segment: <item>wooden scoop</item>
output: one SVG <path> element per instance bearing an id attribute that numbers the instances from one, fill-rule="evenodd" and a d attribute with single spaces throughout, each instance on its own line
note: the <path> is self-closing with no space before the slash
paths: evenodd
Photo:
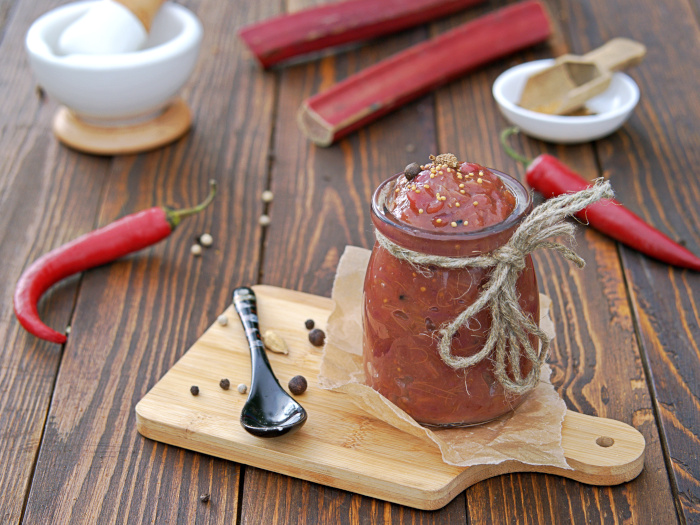
<path id="1" fill-rule="evenodd" d="M 566 54 L 556 59 L 555 64 L 529 77 L 525 86 L 519 103 L 521 107 L 543 113 L 559 115 L 570 113 L 582 107 L 591 98 L 605 91 L 612 80 L 612 72 L 638 64 L 647 52 L 643 44 L 627 38 L 615 38 L 598 48 L 582 56 Z"/>
<path id="2" fill-rule="evenodd" d="M 133 52 L 141 48 L 146 41 L 154 18 L 164 0 L 101 0 L 88 9 L 84 15 L 66 28 L 61 35 L 58 42 L 58 54 L 113 54 Z"/>

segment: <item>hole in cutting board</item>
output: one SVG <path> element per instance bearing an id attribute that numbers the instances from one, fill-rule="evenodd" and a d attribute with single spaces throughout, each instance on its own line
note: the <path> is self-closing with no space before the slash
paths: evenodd
<path id="1" fill-rule="evenodd" d="M 598 445 L 606 448 L 612 446 L 614 443 L 614 439 L 610 437 L 606 436 L 601 436 L 596 439 L 597 446 Z"/>

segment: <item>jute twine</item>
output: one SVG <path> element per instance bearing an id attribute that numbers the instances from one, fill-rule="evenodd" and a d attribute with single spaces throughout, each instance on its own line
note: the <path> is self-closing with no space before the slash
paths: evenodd
<path id="1" fill-rule="evenodd" d="M 474 257 L 458 258 L 431 255 L 410 250 L 395 244 L 379 232 L 375 232 L 378 243 L 393 256 L 418 268 L 432 265 L 448 269 L 479 268 L 494 268 L 476 301 L 463 311 L 453 320 L 442 325 L 439 330 L 440 338 L 438 345 L 441 360 L 455 370 L 470 368 L 486 359 L 492 359 L 496 378 L 506 391 L 515 394 L 523 394 L 538 384 L 541 367 L 548 355 L 550 342 L 549 337 L 520 308 L 516 286 L 516 281 L 526 265 L 525 260 L 527 255 L 539 249 L 549 249 L 555 251 L 581 268 L 585 265 L 584 260 L 568 247 L 548 239 L 559 236 L 567 236 L 571 243 L 576 226 L 565 219 L 600 199 L 610 199 L 614 196 L 609 183 L 599 178 L 592 187 L 572 194 L 566 194 L 546 201 L 537 207 L 523 221 L 506 244 L 488 254 Z M 474 355 L 466 357 L 453 356 L 451 348 L 452 338 L 459 328 L 467 325 L 470 319 L 487 306 L 491 313 L 491 326 L 485 346 Z M 524 378 L 521 369 L 521 350 L 532 365 L 530 372 Z M 536 350 L 528 338 L 532 333 L 541 343 Z"/>

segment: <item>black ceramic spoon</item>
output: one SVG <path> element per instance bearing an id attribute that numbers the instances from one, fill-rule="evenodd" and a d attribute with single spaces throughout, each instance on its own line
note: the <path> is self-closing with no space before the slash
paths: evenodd
<path id="1" fill-rule="evenodd" d="M 265 352 L 258 325 L 256 297 L 252 289 L 247 287 L 238 287 L 233 292 L 233 304 L 241 320 L 249 346 L 251 357 L 251 384 L 248 398 L 241 412 L 240 422 L 244 429 L 255 436 L 265 438 L 282 436 L 298 429 L 306 422 L 307 414 L 303 407 L 290 396 L 280 385 L 273 372 Z"/>

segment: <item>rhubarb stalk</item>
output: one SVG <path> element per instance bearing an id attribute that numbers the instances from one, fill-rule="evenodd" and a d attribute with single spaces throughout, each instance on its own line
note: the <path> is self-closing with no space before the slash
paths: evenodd
<path id="1" fill-rule="evenodd" d="M 414 46 L 353 75 L 303 102 L 298 115 L 298 123 L 304 134 L 318 145 L 325 146 L 431 90 L 489 62 L 546 40 L 551 34 L 550 20 L 543 6 L 535 0 L 528 0 L 493 12 L 462 25 L 436 38 Z"/>
<path id="2" fill-rule="evenodd" d="M 263 67 L 267 68 L 281 61 L 329 47 L 365 40 L 394 32 L 438 18 L 486 1 L 484 0 L 350 0 L 336 3 L 327 4 L 279 16 L 247 26 L 240 30 L 239 35 Z"/>

